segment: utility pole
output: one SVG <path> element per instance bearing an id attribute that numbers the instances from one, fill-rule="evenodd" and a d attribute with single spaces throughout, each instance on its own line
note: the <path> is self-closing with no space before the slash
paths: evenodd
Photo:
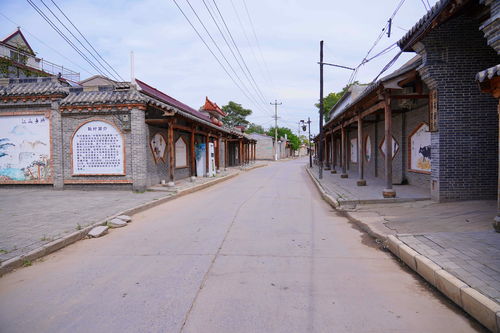
<path id="1" fill-rule="evenodd" d="M 323 65 L 324 67 L 323 58 L 323 41 L 320 41 L 320 100 L 319 123 L 319 143 L 318 147 L 319 151 L 319 161 L 318 165 L 319 169 L 319 179 L 322 179 L 323 175 L 323 147 L 322 149 L 323 141 L 323 135 L 324 137 L 323 128 L 323 114 L 324 110 L 323 95 Z"/>
<path id="2" fill-rule="evenodd" d="M 281 101 L 279 104 L 276 99 L 274 103 L 271 102 L 270 104 L 275 106 L 275 117 L 274 115 L 275 123 L 275 137 L 274 152 L 275 160 L 278 160 L 277 149 L 278 140 L 277 139 L 277 118 L 278 120 L 277 111 L 277 105 L 282 105 Z"/>

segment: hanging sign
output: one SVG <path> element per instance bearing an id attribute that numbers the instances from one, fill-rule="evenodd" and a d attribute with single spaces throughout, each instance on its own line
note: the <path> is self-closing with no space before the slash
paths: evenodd
<path id="1" fill-rule="evenodd" d="M 124 151 L 123 138 L 120 132 L 112 125 L 103 121 L 91 121 L 82 125 L 75 133 L 72 140 L 72 149 L 73 175 L 122 175 L 125 173 L 124 166 Z"/>

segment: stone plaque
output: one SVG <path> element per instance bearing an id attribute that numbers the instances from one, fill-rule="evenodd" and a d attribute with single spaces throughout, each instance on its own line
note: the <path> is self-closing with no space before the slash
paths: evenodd
<path id="1" fill-rule="evenodd" d="M 91 121 L 84 124 L 75 132 L 72 142 L 72 147 L 73 175 L 122 175 L 125 173 L 124 166 L 124 151 L 123 138 L 120 132 L 112 125 L 103 121 Z"/>
<path id="2" fill-rule="evenodd" d="M 182 137 L 179 137 L 175 144 L 175 164 L 176 168 L 185 167 L 187 167 L 187 146 L 185 142 Z"/>

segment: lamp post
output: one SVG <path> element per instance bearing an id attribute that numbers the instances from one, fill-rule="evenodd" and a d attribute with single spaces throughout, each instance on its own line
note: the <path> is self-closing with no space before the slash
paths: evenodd
<path id="1" fill-rule="evenodd" d="M 310 117 L 308 117 L 308 121 L 307 122 L 303 121 L 305 120 L 300 120 L 301 125 L 302 123 L 302 128 L 304 132 L 307 130 L 307 127 L 308 127 L 308 136 L 309 154 L 309 160 L 310 168 L 312 168 L 312 151 L 311 140 L 310 123 L 311 125 Z M 309 125 L 306 127 L 306 123 Z"/>

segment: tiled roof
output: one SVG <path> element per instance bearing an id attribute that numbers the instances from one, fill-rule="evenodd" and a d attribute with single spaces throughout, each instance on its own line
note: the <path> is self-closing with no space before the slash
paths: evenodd
<path id="1" fill-rule="evenodd" d="M 499 64 L 495 66 L 487 69 L 476 74 L 476 81 L 483 82 L 488 79 L 488 80 L 500 75 L 500 64 Z"/>
<path id="2" fill-rule="evenodd" d="M 73 105 L 82 105 L 105 104 L 119 104 L 142 103 L 146 102 L 145 98 L 134 89 L 128 89 L 130 90 L 118 91 L 114 90 L 102 91 L 85 91 L 71 92 L 61 101 L 61 105 L 66 105 L 64 106 Z"/>
<path id="3" fill-rule="evenodd" d="M 201 113 L 185 104 L 162 92 L 151 86 L 137 79 L 136 78 L 136 82 L 141 92 L 151 97 L 155 98 L 159 100 L 175 107 L 196 117 L 210 122 L 210 118 L 206 115 Z"/>
<path id="4" fill-rule="evenodd" d="M 23 96 L 42 95 L 67 94 L 67 85 L 66 85 L 54 78 L 34 78 L 30 79 L 11 79 L 6 82 L 8 80 L 0 80 L 0 96 Z"/>

